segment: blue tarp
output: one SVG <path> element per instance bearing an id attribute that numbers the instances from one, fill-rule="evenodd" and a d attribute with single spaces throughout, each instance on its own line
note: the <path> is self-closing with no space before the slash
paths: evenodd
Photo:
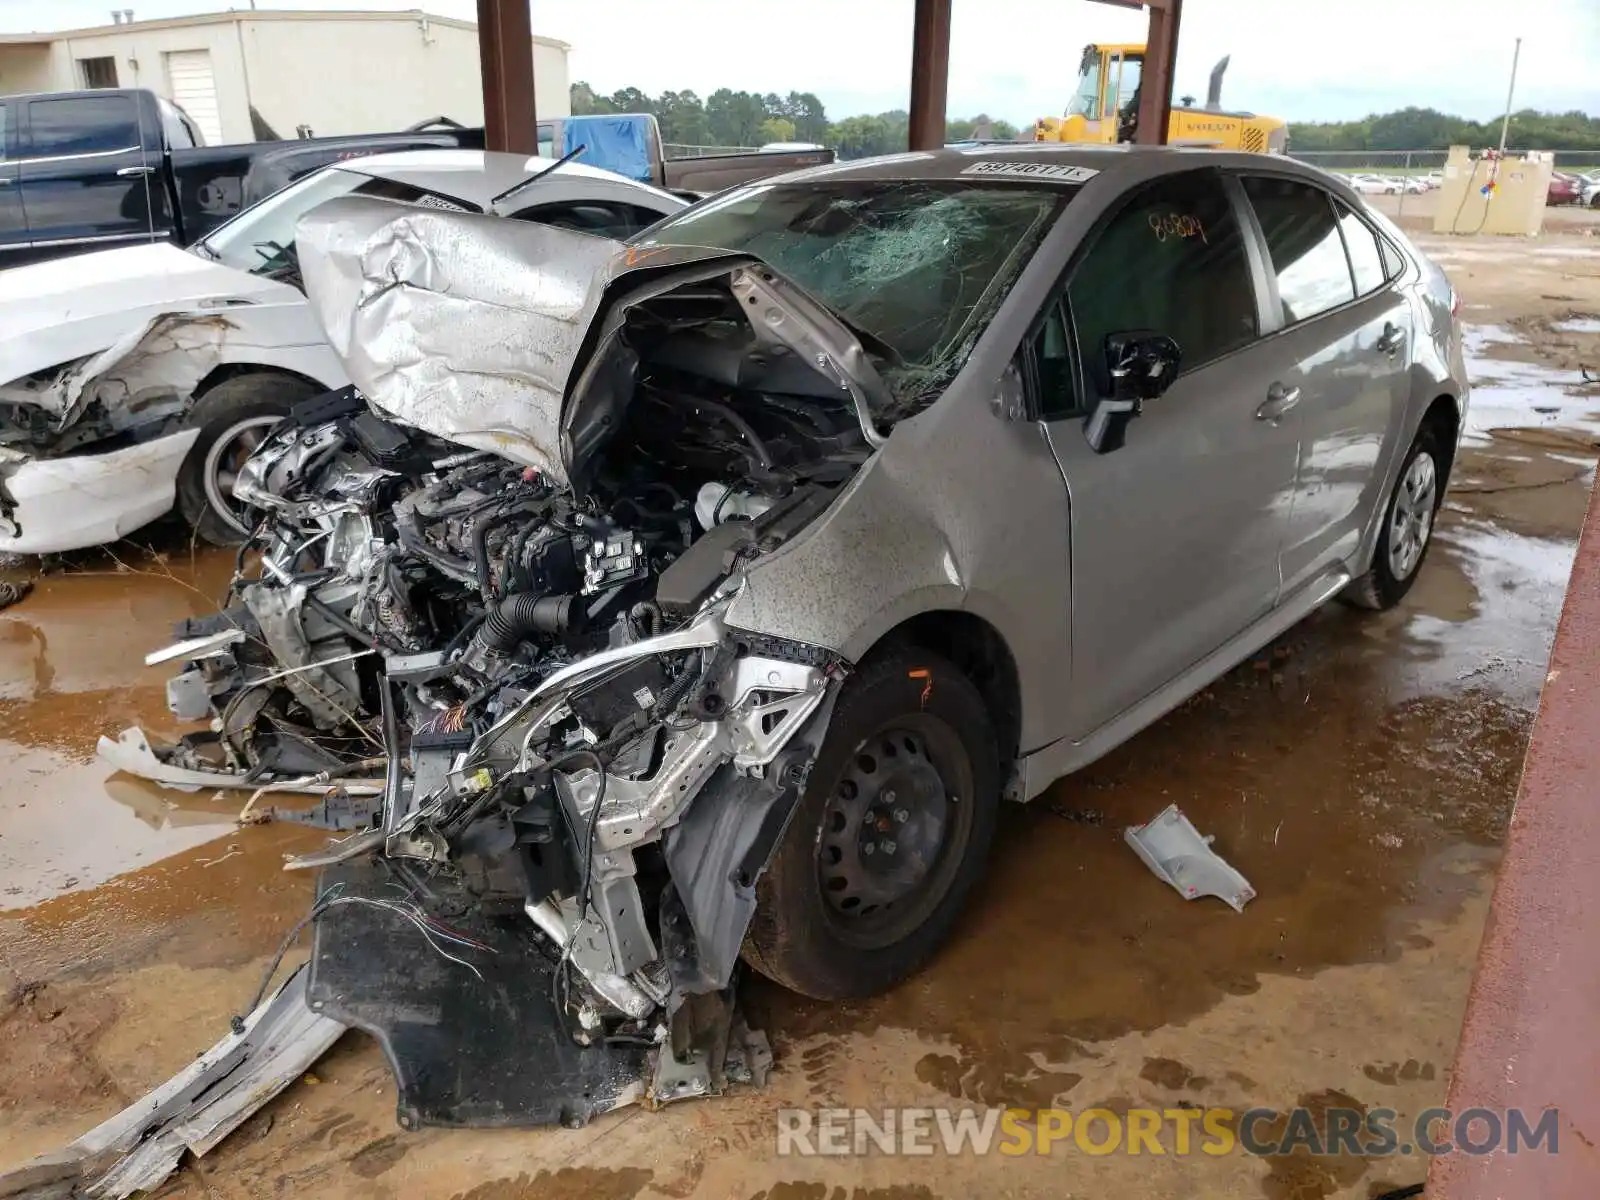
<path id="1" fill-rule="evenodd" d="M 590 115 L 565 118 L 562 154 L 567 154 L 581 144 L 587 148 L 576 160 L 643 182 L 652 182 L 654 168 L 648 117 L 637 115 Z"/>

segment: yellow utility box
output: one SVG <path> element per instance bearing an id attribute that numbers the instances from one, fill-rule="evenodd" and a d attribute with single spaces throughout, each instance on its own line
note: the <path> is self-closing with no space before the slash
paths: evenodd
<path id="1" fill-rule="evenodd" d="M 1434 221 L 1435 233 L 1483 233 L 1531 236 L 1540 234 L 1554 165 L 1553 155 L 1544 151 L 1496 160 L 1489 157 L 1472 158 L 1467 147 L 1458 145 L 1450 147 Z"/>

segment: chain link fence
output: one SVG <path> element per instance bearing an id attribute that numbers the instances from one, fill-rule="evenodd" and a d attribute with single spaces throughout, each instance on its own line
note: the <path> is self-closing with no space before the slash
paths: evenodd
<path id="1" fill-rule="evenodd" d="M 1408 199 L 1438 188 L 1449 153 L 1447 149 L 1404 151 L 1323 151 L 1291 152 L 1289 156 L 1332 173 L 1356 177 L 1351 183 L 1366 194 L 1395 196 L 1399 214 L 1404 214 Z M 1556 170 L 1574 173 L 1600 172 L 1600 151 L 1555 151 Z"/>
<path id="2" fill-rule="evenodd" d="M 1291 152 L 1290 156 L 1323 169 L 1340 173 L 1426 173 L 1430 171 L 1441 171 L 1448 156 L 1448 149 L 1403 151 L 1323 151 Z M 1579 173 L 1600 170 L 1600 150 L 1587 151 L 1554 151 L 1556 169 Z"/>

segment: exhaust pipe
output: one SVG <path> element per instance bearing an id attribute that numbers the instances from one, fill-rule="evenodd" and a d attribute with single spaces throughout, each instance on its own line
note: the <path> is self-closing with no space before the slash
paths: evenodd
<path id="1" fill-rule="evenodd" d="M 1214 67 L 1211 73 L 1207 94 L 1206 109 L 1214 112 L 1221 111 L 1221 95 L 1223 78 L 1231 60 L 1231 56 L 1224 56 Z"/>

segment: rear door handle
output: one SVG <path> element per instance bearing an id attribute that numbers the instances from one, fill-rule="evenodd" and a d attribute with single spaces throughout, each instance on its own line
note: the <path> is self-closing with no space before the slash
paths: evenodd
<path id="1" fill-rule="evenodd" d="M 1403 346 L 1406 337 L 1405 330 L 1390 322 L 1385 324 L 1383 331 L 1376 343 L 1377 348 L 1380 352 L 1392 355 Z"/>
<path id="2" fill-rule="evenodd" d="M 154 172 L 154 168 L 145 164 L 144 166 L 129 166 L 117 170 L 116 175 L 123 178 L 147 176 Z"/>
<path id="3" fill-rule="evenodd" d="M 1288 388 L 1278 382 L 1274 382 L 1269 388 L 1267 398 L 1255 411 L 1255 419 L 1275 422 L 1299 403 L 1302 393 L 1300 387 Z"/>

